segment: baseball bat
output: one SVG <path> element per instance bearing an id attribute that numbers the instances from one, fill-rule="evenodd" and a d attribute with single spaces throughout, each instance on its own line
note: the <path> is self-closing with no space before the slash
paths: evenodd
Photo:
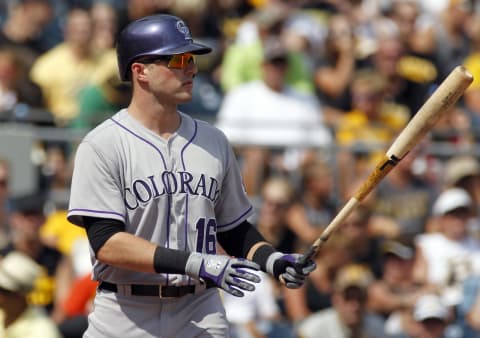
<path id="1" fill-rule="evenodd" d="M 457 66 L 451 72 L 426 101 L 396 138 L 382 159 L 377 164 L 372 172 L 355 193 L 340 210 L 314 243 L 310 246 L 301 258 L 299 264 L 304 265 L 306 261 L 315 257 L 323 244 L 327 241 L 330 236 L 357 206 L 379 183 L 424 136 L 430 130 L 443 114 L 451 108 L 463 94 L 473 80 L 473 76 L 468 72 L 464 66 Z"/>

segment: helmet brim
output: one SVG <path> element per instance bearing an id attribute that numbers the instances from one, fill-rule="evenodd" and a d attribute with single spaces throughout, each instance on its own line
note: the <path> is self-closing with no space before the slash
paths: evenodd
<path id="1" fill-rule="evenodd" d="M 147 54 L 152 55 L 172 55 L 186 53 L 191 53 L 197 55 L 201 55 L 209 53 L 212 51 L 212 48 L 202 44 L 195 42 L 191 42 L 184 45 L 173 48 L 162 48 L 156 51 L 153 51 Z"/>

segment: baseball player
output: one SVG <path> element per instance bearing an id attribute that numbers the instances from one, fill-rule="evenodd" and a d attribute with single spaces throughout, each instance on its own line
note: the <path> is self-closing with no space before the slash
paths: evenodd
<path id="1" fill-rule="evenodd" d="M 85 337 L 142 337 L 228 337 L 228 325 L 217 287 L 237 297 L 255 289 L 254 284 L 260 280 L 255 271 L 260 269 L 274 276 L 290 288 L 298 288 L 316 265 L 311 261 L 301 266 L 298 262 L 300 255 L 276 252 L 246 219 L 253 212 L 244 190 L 239 169 L 231 147 L 223 133 L 205 122 L 196 120 L 177 110 L 177 105 L 191 100 L 193 79 L 198 70 L 195 61 L 195 55 L 209 53 L 212 48 L 193 41 L 189 29 L 181 18 L 169 15 L 159 14 L 145 17 L 131 23 L 120 33 L 117 43 L 118 66 L 122 80 L 131 82 L 133 92 L 130 105 L 91 131 L 77 148 L 68 216 L 69 221 L 86 229 L 90 244 L 93 266 L 93 277 L 99 284 Z M 216 254 L 217 240 L 228 255 Z"/>

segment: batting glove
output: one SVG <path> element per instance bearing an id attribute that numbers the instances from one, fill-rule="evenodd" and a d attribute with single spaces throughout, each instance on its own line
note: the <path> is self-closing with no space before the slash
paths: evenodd
<path id="1" fill-rule="evenodd" d="M 216 286 L 233 295 L 239 297 L 243 297 L 244 293 L 240 290 L 251 291 L 255 290 L 255 286 L 248 282 L 259 283 L 261 279 L 258 275 L 249 272 L 244 269 L 250 269 L 258 271 L 261 267 L 256 263 L 245 259 L 233 258 L 223 255 L 215 255 L 196 253 L 192 253 L 189 257 L 187 261 L 185 270 L 187 275 L 203 281 L 208 285 Z"/>
<path id="2" fill-rule="evenodd" d="M 275 252 L 269 256 L 266 265 L 267 272 L 273 275 L 277 279 L 281 281 L 288 288 L 295 289 L 301 287 L 308 276 L 316 267 L 316 263 L 310 259 L 303 263 L 300 262 L 302 255 L 300 254 L 284 254 L 280 252 Z"/>

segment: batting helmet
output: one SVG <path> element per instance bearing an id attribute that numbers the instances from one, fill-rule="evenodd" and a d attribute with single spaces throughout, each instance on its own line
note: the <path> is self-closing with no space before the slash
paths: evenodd
<path id="1" fill-rule="evenodd" d="M 207 46 L 193 41 L 189 28 L 182 19 L 172 15 L 160 14 L 143 17 L 129 24 L 123 29 L 118 38 L 116 47 L 117 53 L 118 65 L 121 79 L 124 81 L 130 80 L 130 67 L 133 62 L 140 57 L 170 55 L 179 54 L 189 52 L 195 54 L 205 54 L 210 52 L 211 48 Z"/>

